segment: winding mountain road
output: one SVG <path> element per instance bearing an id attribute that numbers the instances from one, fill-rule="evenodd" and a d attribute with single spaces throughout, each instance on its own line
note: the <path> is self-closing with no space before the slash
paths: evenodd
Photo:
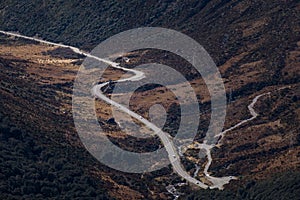
<path id="1" fill-rule="evenodd" d="M 115 106 L 119 109 L 128 114 L 132 117 L 138 120 L 157 134 L 167 151 L 169 160 L 172 165 L 174 171 L 180 176 L 189 182 L 202 188 L 207 189 L 209 186 L 203 183 L 189 175 L 184 169 L 181 164 L 180 159 L 175 147 L 169 134 L 164 132 L 155 125 L 150 122 L 146 119 L 139 115 L 133 112 L 127 108 L 113 101 L 107 97 L 101 92 L 101 88 L 110 83 L 106 82 L 94 86 L 91 91 L 93 95 L 94 95 L 111 105 Z M 74 52 L 97 60 L 110 65 L 115 68 L 121 69 L 125 71 L 134 73 L 134 76 L 116 81 L 116 82 L 135 81 L 141 80 L 145 77 L 143 72 L 131 69 L 124 68 L 119 65 L 119 63 L 112 62 L 112 61 L 97 57 L 88 53 L 82 51 L 78 48 L 62 44 L 51 42 L 36 38 L 25 36 L 15 33 L 8 32 L 4 31 L 0 31 L 0 33 L 11 36 L 27 39 L 54 46 L 64 47 L 65 48 L 70 48 Z"/>
<path id="2" fill-rule="evenodd" d="M 113 101 L 107 97 L 102 93 L 101 88 L 102 88 L 110 83 L 106 82 L 94 86 L 91 90 L 92 94 L 97 97 L 109 104 L 116 107 L 142 123 L 149 128 L 154 131 L 154 133 L 158 135 L 168 154 L 169 159 L 174 171 L 180 176 L 190 183 L 191 183 L 205 189 L 210 188 L 215 188 L 222 189 L 225 184 L 229 183 L 229 181 L 236 178 L 232 176 L 224 177 L 213 177 L 207 172 L 212 162 L 211 151 L 216 145 L 207 145 L 205 140 L 203 144 L 198 144 L 198 148 L 205 149 L 206 151 L 208 161 L 205 167 L 204 172 L 207 178 L 213 185 L 209 186 L 196 179 L 187 173 L 184 169 L 181 164 L 180 157 L 177 152 L 172 139 L 169 134 L 164 132 L 159 128 L 155 125 L 146 119 L 114 101 Z M 127 78 L 114 81 L 117 82 L 134 81 L 138 81 L 144 78 L 145 76 L 143 72 L 135 70 L 122 67 L 118 63 L 92 55 L 83 51 L 78 48 L 67 45 L 51 42 L 36 38 L 32 37 L 25 36 L 15 33 L 8 32 L 4 31 L 0 31 L 0 33 L 7 35 L 26 39 L 54 46 L 69 48 L 74 52 L 97 60 L 101 62 L 105 63 L 115 68 L 130 72 L 134 74 L 134 76 Z M 254 110 L 254 106 L 260 97 L 271 93 L 264 93 L 256 96 L 248 107 L 248 111 L 249 110 L 252 117 L 248 119 L 244 120 L 233 126 L 223 131 L 214 137 L 221 137 L 220 141 L 226 133 L 238 127 L 247 122 L 254 120 L 258 115 Z"/>
<path id="3" fill-rule="evenodd" d="M 229 183 L 230 180 L 238 179 L 237 178 L 233 176 L 221 177 L 216 177 L 210 176 L 210 175 L 208 171 L 210 166 L 212 162 L 211 149 L 217 146 L 223 138 L 226 133 L 235 129 L 242 125 L 255 119 L 258 115 L 259 114 L 255 112 L 254 107 L 260 97 L 270 94 L 270 92 L 268 92 L 256 96 L 248 106 L 247 108 L 252 116 L 250 118 L 243 120 L 240 122 L 223 131 L 215 136 L 216 138 L 221 137 L 218 142 L 217 144 L 211 145 L 207 145 L 206 142 L 208 141 L 204 141 L 204 143 L 198 145 L 196 148 L 203 149 L 205 148 L 208 161 L 205 166 L 204 171 L 204 173 L 207 178 L 212 184 L 213 185 L 209 187 L 212 189 L 216 188 L 220 189 L 223 189 L 223 186 L 228 183 Z M 195 168 L 198 170 L 199 166 Z"/>
<path id="4" fill-rule="evenodd" d="M 259 98 L 263 97 L 262 96 L 270 94 L 270 92 L 266 92 L 268 93 L 259 94 L 261 95 L 256 96 L 248 106 L 248 109 L 250 113 L 253 116 L 249 118 L 240 122 L 237 124 L 223 131 L 215 136 L 215 137 L 219 137 L 223 138 L 224 135 L 228 132 L 239 127 L 240 126 L 246 123 L 255 119 L 258 115 L 259 114 L 255 112 L 254 107 Z"/>

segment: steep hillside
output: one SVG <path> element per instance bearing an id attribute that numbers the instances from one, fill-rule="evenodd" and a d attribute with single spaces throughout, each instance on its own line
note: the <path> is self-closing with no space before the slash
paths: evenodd
<path id="1" fill-rule="evenodd" d="M 160 1 L 131 1 L 109 0 L 100 1 L 82 0 L 47 1 L 32 0 L 5 0 L 0 2 L 0 30 L 15 31 L 28 36 L 37 36 L 46 40 L 69 44 L 89 51 L 103 40 L 117 33 L 133 28 L 148 26 L 156 26 L 174 29 L 183 32 L 196 40 L 208 51 L 219 68 L 225 85 L 228 99 L 228 105 L 225 129 L 233 126 L 239 122 L 250 117 L 247 107 L 258 94 L 270 92 L 270 94 L 262 97 L 254 107 L 259 116 L 254 120 L 228 132 L 219 148 L 212 149 L 213 160 L 210 170 L 213 175 L 221 176 L 231 174 L 240 178 L 226 186 L 225 192 L 215 191 L 197 191 L 189 186 L 183 186 L 176 189 L 186 194 L 188 199 L 206 198 L 223 199 L 260 199 L 271 198 L 274 191 L 281 191 L 274 197 L 297 198 L 293 193 L 299 193 L 300 144 L 300 3 L 296 0 L 280 0 L 271 2 L 259 0 L 200 0 L 178 1 L 174 0 Z M 67 49 L 45 45 L 30 41 L 0 35 L 0 121 L 1 157 L 3 161 L 0 167 L 1 176 L 0 197 L 6 199 L 23 197 L 28 199 L 37 198 L 80 198 L 89 197 L 125 199 L 169 199 L 172 195 L 166 191 L 166 186 L 180 182 L 180 178 L 168 167 L 153 173 L 137 174 L 128 174 L 111 169 L 96 161 L 83 147 L 76 133 L 71 114 L 73 81 L 83 58 Z M 131 68 L 144 63 L 156 62 L 168 65 L 183 73 L 196 90 L 203 113 L 196 141 L 202 142 L 210 117 L 210 98 L 202 79 L 191 71 L 189 65 L 176 56 L 153 50 L 146 50 L 132 53 L 128 63 L 121 58 L 116 58 L 123 66 Z M 143 87 L 133 95 L 131 109 L 148 118 L 148 110 L 154 103 L 161 103 L 166 106 L 170 115 L 164 128 L 172 134 L 176 134 L 178 108 L 176 102 L 164 87 Z M 150 150 L 159 146 L 159 140 L 137 140 L 127 136 L 115 125 L 110 124 L 111 112 L 108 105 L 98 100 L 96 106 L 99 120 L 109 132 L 112 140 L 123 148 L 138 151 Z M 184 165 L 190 174 L 195 174 L 195 162 L 203 169 L 206 160 L 196 158 L 199 152 L 191 147 L 185 153 Z M 119 70 L 108 69 L 105 79 L 113 81 L 124 73 Z M 61 167 L 62 163 L 68 163 L 65 168 Z M 202 178 L 204 174 L 198 173 L 197 177 Z"/>

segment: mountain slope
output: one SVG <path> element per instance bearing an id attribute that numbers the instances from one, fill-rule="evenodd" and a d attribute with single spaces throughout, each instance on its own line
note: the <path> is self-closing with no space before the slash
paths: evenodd
<path id="1" fill-rule="evenodd" d="M 277 188 L 265 186 L 269 184 L 274 185 L 273 173 L 284 180 L 286 171 L 295 171 L 296 180 L 290 180 L 291 186 L 298 180 L 300 141 L 299 131 L 300 101 L 299 93 L 300 89 L 300 3 L 295 0 L 284 0 L 269 2 L 258 0 L 239 0 L 225 1 L 219 0 L 203 1 L 191 0 L 182 2 L 174 0 L 160 1 L 132 1 L 106 0 L 102 1 L 80 0 L 51 1 L 23 0 L 0 1 L 0 30 L 17 31 L 28 36 L 37 36 L 50 41 L 60 42 L 89 50 L 105 39 L 115 34 L 128 29 L 146 26 L 159 26 L 173 29 L 183 32 L 196 40 L 208 51 L 219 68 L 223 78 L 229 100 L 225 129 L 250 116 L 247 107 L 255 96 L 267 92 L 271 94 L 260 99 L 255 108 L 259 114 L 258 118 L 226 134 L 221 148 L 212 150 L 214 160 L 210 169 L 213 175 L 226 175 L 231 174 L 239 176 L 239 182 L 233 182 L 227 187 L 228 191 L 224 193 L 212 191 L 201 191 L 189 198 L 194 198 L 203 194 L 221 199 L 230 196 L 264 199 L 264 196 L 257 196 L 263 186 L 273 191 Z M 1 126 L 6 127 L 15 126 L 17 130 L 25 131 L 24 136 L 6 137 L 12 133 L 5 128 L 0 130 L 5 151 L 0 155 L 15 152 L 2 157 L 8 163 L 0 168 L 13 167 L 16 157 L 21 157 L 25 154 L 22 149 L 31 148 L 26 145 L 13 149 L 15 144 L 22 144 L 26 139 L 36 141 L 33 145 L 41 145 L 46 154 L 49 148 L 56 152 L 65 151 L 74 152 L 74 157 L 70 168 L 79 168 L 78 176 L 73 180 L 82 179 L 87 182 L 78 184 L 93 191 L 102 186 L 104 190 L 88 193 L 100 197 L 104 193 L 106 198 L 114 197 L 118 199 L 126 198 L 167 199 L 168 195 L 165 186 L 170 182 L 175 183 L 181 181 L 168 167 L 160 171 L 141 175 L 123 173 L 110 169 L 94 160 L 83 148 L 76 133 L 72 120 L 71 105 L 72 85 L 82 58 L 65 49 L 59 49 L 0 35 L 0 93 L 1 103 L 0 108 Z M 174 68 L 182 71 L 191 83 L 202 88 L 202 80 L 187 71 L 187 64 L 170 56 L 170 60 L 164 62 L 164 56 L 154 51 L 132 54 L 133 62 L 124 65 L 131 67 L 152 61 L 169 64 Z M 50 165 L 57 165 L 49 159 L 44 160 L 40 154 L 19 160 L 19 164 L 25 166 L 22 180 L 26 185 L 28 166 L 33 165 L 37 162 L 42 162 L 42 168 L 58 174 L 52 179 L 56 180 L 65 173 L 60 170 L 52 169 Z M 151 104 L 146 99 L 150 93 L 165 91 L 159 87 L 136 92 L 132 109 L 147 117 L 147 109 Z M 19 177 L 6 170 L 3 176 L 11 179 L 11 188 L 16 187 L 16 191 L 5 187 L 1 189 L 2 196 L 6 198 L 8 194 L 19 196 L 23 194 L 22 187 L 13 184 Z M 111 117 L 106 113 L 99 117 L 118 142 L 126 147 L 134 139 L 116 136 L 120 131 L 106 121 Z M 194 163 L 196 151 L 190 148 L 183 163 L 190 173 L 195 173 Z M 197 141 L 202 142 L 209 119 L 209 112 L 203 116 Z M 200 91 L 201 105 L 209 110 L 210 100 L 208 96 Z M 49 180 L 41 181 L 39 176 L 31 179 L 47 186 Z M 182 191 L 187 194 L 194 192 L 193 188 L 183 186 Z M 143 150 L 144 141 L 138 141 L 134 147 Z M 148 141 L 146 148 L 157 147 L 157 142 Z M 51 151 L 49 157 L 60 159 L 70 155 L 53 155 Z M 121 73 L 113 70 L 110 77 L 119 77 Z M 76 163 L 76 157 L 82 158 L 86 163 Z M 172 116 L 168 122 L 173 125 L 176 118 Z M 61 190 L 61 197 L 71 196 Z M 105 110 L 108 106 L 100 103 L 99 107 Z M 199 163 L 203 165 L 206 161 L 200 159 Z M 33 192 L 41 193 L 40 187 Z M 177 131 L 168 126 L 172 133 Z M 174 114 L 178 111 L 172 107 Z M 266 191 L 265 197 L 271 193 Z M 93 181 L 100 181 L 96 185 Z"/>

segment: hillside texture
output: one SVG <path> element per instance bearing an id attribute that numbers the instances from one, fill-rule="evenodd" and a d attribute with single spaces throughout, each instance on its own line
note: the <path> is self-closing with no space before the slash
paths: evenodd
<path id="1" fill-rule="evenodd" d="M 225 128 L 229 128 L 240 121 L 251 117 L 247 107 L 255 96 L 267 92 L 271 94 L 261 98 L 255 106 L 255 110 L 260 114 L 258 118 L 226 134 L 221 146 L 211 151 L 214 160 L 210 169 L 213 175 L 219 176 L 233 174 L 240 179 L 227 185 L 225 191 L 205 190 L 197 190 L 188 186 L 184 186 L 178 190 L 188 195 L 180 197 L 190 199 L 296 199 L 300 191 L 299 180 L 300 158 L 300 2 L 295 0 L 261 1 L 236 0 L 228 1 L 217 0 L 161 1 L 131 1 L 109 0 L 100 1 L 80 0 L 51 1 L 21 0 L 0 1 L 0 30 L 15 31 L 28 36 L 37 36 L 46 40 L 69 44 L 89 51 L 102 41 L 117 33 L 133 28 L 148 26 L 155 26 L 169 28 L 183 32 L 197 41 L 208 51 L 219 68 L 226 88 L 228 99 L 228 107 Z M 48 198 L 69 199 L 73 198 L 122 199 L 169 199 L 173 197 L 164 188 L 170 183 L 174 184 L 180 182 L 180 178 L 168 167 L 153 173 L 137 174 L 127 174 L 113 170 L 96 161 L 83 147 L 76 133 L 72 118 L 72 85 L 83 58 L 63 48 L 58 48 L 0 35 L 0 138 L 1 142 L 0 195 L 1 199 L 35 199 Z M 132 52 L 131 63 L 121 63 L 130 68 L 143 63 L 156 62 L 170 65 L 187 77 L 191 84 L 195 86 L 203 110 L 210 110 L 210 99 L 200 76 L 191 73 L 188 64 L 170 54 L 167 61 L 160 51 Z M 156 100 L 149 102 L 150 98 L 167 100 L 165 104 L 171 116 L 168 120 L 165 129 L 176 134 L 178 108 L 164 87 L 144 87 L 134 94 L 131 109 L 148 118 L 148 109 Z M 111 134 L 111 140 L 130 150 L 142 151 L 159 146 L 158 139 L 136 141 L 132 138 L 122 135 L 120 130 L 107 122 L 111 115 L 107 105 L 100 101 L 96 103 L 99 120 Z M 194 161 L 203 166 L 206 160 L 198 160 L 194 157 L 198 152 L 191 148 L 185 154 L 184 166 L 191 174 L 195 172 Z M 201 117 L 201 124 L 196 141 L 201 142 L 209 123 L 210 111 Z M 122 72 L 109 69 L 107 73 L 106 79 L 119 78 Z"/>

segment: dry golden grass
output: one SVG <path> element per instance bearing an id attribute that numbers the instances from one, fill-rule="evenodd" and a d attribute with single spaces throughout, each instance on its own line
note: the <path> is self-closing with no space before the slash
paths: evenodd
<path id="1" fill-rule="evenodd" d="M 134 190 L 129 187 L 115 182 L 110 176 L 112 176 L 112 174 L 107 174 L 95 169 L 95 170 L 91 172 L 93 174 L 98 177 L 101 177 L 102 180 L 105 181 L 105 182 L 109 188 L 108 192 L 109 192 L 110 195 L 117 199 L 122 200 L 131 200 L 135 199 L 139 200 L 140 199 L 144 199 L 144 196 L 140 193 Z"/>
<path id="2" fill-rule="evenodd" d="M 284 153 L 277 156 L 271 159 L 265 160 L 266 161 L 259 164 L 258 164 L 256 168 L 250 172 L 255 173 L 255 177 L 259 179 L 263 179 L 267 176 L 272 176 L 272 174 L 282 172 L 282 169 L 297 170 L 300 165 L 300 161 L 299 157 L 300 147 L 296 147 L 296 148 L 289 150 L 285 151 Z"/>
<path id="3" fill-rule="evenodd" d="M 41 44 L 37 45 L 29 44 L 25 44 L 21 45 L 17 45 L 13 47 L 11 46 L 2 45 L 0 49 L 0 56 L 4 58 L 15 58 L 28 61 L 29 63 L 25 69 L 31 77 L 35 77 L 40 83 L 45 84 L 50 84 L 70 82 L 74 80 L 76 74 L 79 68 L 79 66 L 71 63 L 77 60 L 73 59 L 54 58 L 48 55 L 44 55 L 41 53 L 51 50 L 53 50 L 58 47 L 55 47 Z"/>
<path id="4" fill-rule="evenodd" d="M 51 84 L 71 82 L 74 80 L 79 66 L 72 64 L 75 60 L 69 59 L 53 58 L 50 56 L 42 55 L 42 52 L 55 49 L 55 47 L 44 45 L 38 45 L 26 44 L 13 47 L 2 45 L 0 49 L 0 53 L 1 57 L 10 59 L 17 58 L 31 62 L 23 68 L 30 77 L 34 77 L 37 82 L 43 84 Z M 220 163 L 235 159 L 242 154 L 247 154 L 256 153 L 283 145 L 291 140 L 291 134 L 287 137 L 276 133 L 262 138 L 262 134 L 270 130 L 274 131 L 283 126 L 280 120 L 276 120 L 271 122 L 265 122 L 258 125 L 246 125 L 246 126 L 228 133 L 225 137 L 224 142 L 224 146 L 228 150 L 250 143 L 255 144 L 259 147 L 240 152 L 234 152 L 224 158 L 220 158 L 214 159 L 214 162 Z M 165 88 L 160 87 L 148 91 L 135 93 L 131 98 L 131 105 L 130 109 L 148 118 L 148 111 L 151 106 L 155 104 L 162 104 L 167 110 L 172 103 L 177 103 L 175 96 Z M 295 148 L 288 151 L 280 152 L 277 157 L 273 157 L 262 161 L 257 165 L 250 166 L 251 171 L 257 173 L 256 177 L 265 177 L 272 172 L 281 171 L 285 168 L 292 169 L 296 166 L 299 166 L 299 148 Z M 263 65 L 263 60 L 258 60 L 257 62 L 245 63 L 235 68 L 228 80 L 225 80 L 225 88 L 234 90 L 239 88 L 245 84 L 251 82 L 255 82 L 260 75 L 265 73 Z M 279 88 L 272 86 L 249 96 L 241 97 L 235 101 L 228 105 L 227 118 L 226 116 L 225 129 L 250 116 L 247 107 L 255 96 L 264 92 L 272 91 Z M 110 178 L 110 174 L 103 172 L 100 176 L 112 184 L 112 195 L 119 199 L 127 195 L 129 199 L 142 199 L 142 195 L 126 186 L 120 185 Z M 206 85 L 202 79 L 196 79 L 189 82 L 189 83 L 200 97 L 201 103 L 210 102 L 210 97 Z M 282 72 L 298 73 L 299 69 L 299 63 L 298 58 L 300 54 L 299 47 L 291 51 L 287 60 L 287 64 Z M 113 117 L 111 109 L 111 106 L 100 100 L 96 100 L 95 105 L 96 113 L 98 117 L 105 121 Z M 249 53 L 243 52 L 230 59 L 219 68 L 222 75 L 228 72 L 234 64 L 238 63 Z M 104 73 L 101 81 L 117 80 L 126 74 L 122 71 L 109 67 Z M 186 97 L 186 83 L 181 83 L 169 86 L 174 88 L 183 100 L 184 104 L 189 104 L 191 100 Z M 111 130 L 106 134 L 115 138 L 126 139 L 127 135 L 125 131 Z M 59 106 L 60 112 L 71 111 L 72 106 L 70 101 L 64 101 Z M 71 99 L 71 94 L 61 91 L 57 91 L 57 95 L 58 99 Z M 150 136 L 151 132 L 143 127 L 137 120 L 132 120 L 142 127 L 142 131 Z M 124 94 L 114 94 L 114 98 L 121 100 Z M 188 159 L 194 162 L 200 161 L 193 157 L 188 157 Z M 253 27 L 260 26 L 262 22 L 255 22 Z M 31 115 L 27 115 L 29 120 L 36 121 Z M 138 57 L 130 60 L 130 62 L 134 62 L 138 61 Z M 204 118 L 209 119 L 209 113 L 205 113 Z M 265 101 L 268 97 L 261 97 L 260 101 Z M 299 119 L 300 109 L 296 110 Z M 191 145 L 188 149 L 194 149 Z M 124 76 L 130 76 L 130 73 Z M 271 108 L 270 112 L 274 112 Z M 297 45 L 300 46 L 300 41 Z M 258 101 L 258 108 L 260 104 Z M 87 115 L 92 113 L 86 113 Z"/>
<path id="5" fill-rule="evenodd" d="M 240 23 L 241 27 L 243 30 L 243 37 L 247 37 L 259 32 L 259 31 L 263 29 L 263 27 L 267 25 L 269 20 L 268 18 L 261 18 L 258 20 L 256 20 L 249 23 L 250 22 L 245 23 L 247 22 Z"/>

